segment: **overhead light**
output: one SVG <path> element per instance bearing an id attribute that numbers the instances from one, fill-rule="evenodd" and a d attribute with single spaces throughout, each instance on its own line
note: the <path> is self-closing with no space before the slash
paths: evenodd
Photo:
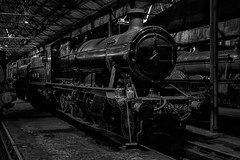
<path id="1" fill-rule="evenodd" d="M 25 24 L 29 24 L 29 23 L 26 19 L 24 22 Z"/>
<path id="2" fill-rule="evenodd" d="M 23 44 L 26 45 L 30 44 L 29 43 L 29 40 L 24 40 Z"/>
<path id="3" fill-rule="evenodd" d="M 8 29 L 6 27 L 6 31 L 9 38 L 13 37 L 12 36 L 12 34 L 9 34 Z"/>

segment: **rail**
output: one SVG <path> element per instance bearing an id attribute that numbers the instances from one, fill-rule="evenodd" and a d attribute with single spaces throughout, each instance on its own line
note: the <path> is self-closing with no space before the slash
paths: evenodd
<path id="1" fill-rule="evenodd" d="M 119 147 L 120 146 L 125 147 L 126 151 L 128 149 L 136 149 L 148 151 L 154 153 L 160 157 L 159 159 L 170 160 L 176 160 L 176 159 L 158 151 L 145 145 L 138 143 L 128 143 L 128 139 L 127 139 L 124 137 L 115 133 L 103 128 L 98 128 L 92 124 L 82 121 L 81 119 L 77 117 L 73 117 L 71 114 L 67 113 L 64 112 L 58 109 L 57 110 L 60 115 L 58 115 L 58 118 L 61 114 L 61 116 L 65 116 L 60 118 L 63 119 L 67 119 L 66 116 L 67 117 L 74 121 L 68 122 L 69 123 L 73 125 L 73 122 L 75 125 L 73 126 L 76 126 L 83 125 L 85 129 L 91 131 L 91 134 L 95 134 L 94 135 L 99 137 L 103 140 L 108 141 L 108 144 L 113 143 L 116 145 L 111 144 L 111 145 L 115 146 L 115 145 Z"/>
<path id="2" fill-rule="evenodd" d="M 8 160 L 24 160 L 24 159 L 21 154 L 17 147 L 17 146 L 10 135 L 8 130 L 3 122 L 1 120 L 0 129 L 0 137 L 3 144 L 3 146 L 7 154 Z"/>
<path id="3" fill-rule="evenodd" d="M 190 155 L 195 155 L 194 158 L 199 157 L 201 154 L 201 159 L 210 159 L 227 160 L 240 160 L 240 156 L 232 153 L 228 153 L 221 151 L 220 150 L 209 147 L 203 144 L 201 144 L 197 142 L 192 142 L 188 141 L 187 144 L 187 150 L 192 154 Z M 189 158 L 188 156 L 187 158 Z M 191 158 L 193 158 L 192 156 Z M 196 156 L 197 155 L 199 156 Z"/>

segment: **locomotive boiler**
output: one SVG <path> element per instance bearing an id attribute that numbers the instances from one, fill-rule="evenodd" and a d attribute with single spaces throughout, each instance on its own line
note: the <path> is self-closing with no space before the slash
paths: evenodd
<path id="1" fill-rule="evenodd" d="M 177 80 L 175 79 L 182 80 L 200 80 L 199 82 L 203 81 L 202 83 L 194 87 L 184 87 L 185 91 L 188 92 L 190 88 L 193 90 L 195 87 L 196 91 L 203 91 L 202 94 L 207 97 L 209 93 L 209 83 L 207 83 L 210 79 L 210 51 L 202 50 L 197 47 L 193 47 L 190 51 L 180 51 L 174 71 L 170 75 L 167 79 Z M 239 40 L 237 40 L 234 49 L 220 50 L 218 52 L 218 68 L 219 90 L 218 88 L 220 97 L 219 101 L 223 106 L 234 107 L 239 107 L 240 104 L 239 99 L 239 79 L 240 59 Z M 206 83 L 203 85 L 204 80 Z"/>
<path id="2" fill-rule="evenodd" d="M 31 60 L 28 74 L 29 84 L 27 88 L 28 97 L 33 103 L 42 98 L 42 99 L 59 105 L 59 109 L 65 112 L 70 112 L 73 116 L 77 116 L 84 120 L 97 126 L 117 133 L 129 138 L 131 140 L 138 140 L 141 135 L 146 133 L 171 131 L 173 133 L 181 128 L 184 128 L 185 121 L 189 116 L 191 112 L 190 106 L 194 98 L 183 96 L 165 96 L 161 89 L 161 81 L 170 74 L 175 66 L 177 55 L 176 43 L 167 31 L 157 26 L 151 26 L 143 27 L 144 10 L 136 8 L 130 10 L 129 14 L 130 24 L 129 29 L 124 33 L 109 37 L 90 40 L 79 44 L 76 48 L 71 48 L 71 42 L 67 39 L 62 39 L 46 46 L 46 52 L 40 55 L 32 57 Z"/>
<path id="3" fill-rule="evenodd" d="M 144 12 L 139 9 L 132 9 L 129 13 L 130 21 L 130 25 L 129 29 L 126 33 L 105 38 L 91 40 L 80 45 L 75 51 L 71 52 L 61 52 L 60 58 L 62 64 L 70 64 L 67 66 L 65 65 L 63 69 L 65 73 L 75 70 L 76 72 L 89 73 L 101 73 L 106 71 L 111 73 L 113 67 L 123 73 L 127 73 L 139 79 L 153 83 L 159 82 L 169 74 L 173 68 L 175 64 L 176 60 L 176 44 L 170 35 L 163 29 L 159 27 L 155 26 L 143 27 L 143 20 Z"/>

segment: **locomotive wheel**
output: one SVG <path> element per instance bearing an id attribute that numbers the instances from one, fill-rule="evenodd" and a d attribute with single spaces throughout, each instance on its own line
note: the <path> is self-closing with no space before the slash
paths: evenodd
<path id="1" fill-rule="evenodd" d="M 78 117 L 85 121 L 87 121 L 87 114 L 86 109 L 84 103 L 81 105 L 80 105 L 76 108 L 78 111 Z"/>
<path id="2" fill-rule="evenodd" d="M 125 113 L 123 113 L 121 117 L 121 130 L 124 137 L 129 138 L 129 128 L 127 114 Z M 129 116 L 130 125 L 131 135 L 132 137 L 135 131 L 136 127 L 135 121 L 133 115 L 130 114 Z M 130 113 L 130 109 L 129 112 Z"/>
<path id="3" fill-rule="evenodd" d="M 83 119 L 83 112 L 84 114 L 83 109 L 84 104 L 82 99 L 84 98 L 79 98 L 78 96 L 76 103 L 75 101 L 76 111 L 77 109 L 76 113 L 77 111 L 77 116 L 82 119 Z"/>
<path id="4" fill-rule="evenodd" d="M 75 104 L 71 104 L 69 107 L 71 115 L 75 117 L 79 114 L 78 113 L 77 106 Z"/>
<path id="5" fill-rule="evenodd" d="M 93 102 L 93 98 L 91 97 L 87 97 L 85 103 L 85 107 L 86 115 L 87 115 L 89 119 L 87 119 L 91 122 L 94 122 L 94 119 L 91 114 L 91 106 Z"/>
<path id="6" fill-rule="evenodd" d="M 113 131 L 113 129 L 112 125 L 106 124 L 105 124 L 101 127 L 104 129 L 109 131 Z"/>
<path id="7" fill-rule="evenodd" d="M 79 115 L 84 121 L 88 121 L 92 122 L 91 117 L 91 113 L 90 111 L 92 102 L 92 98 L 90 97 L 86 97 L 86 99 L 85 99 L 83 107 L 79 107 Z"/>
<path id="8" fill-rule="evenodd" d="M 99 118 L 92 117 L 91 119 L 93 124 L 98 127 L 103 128 L 104 124 Z"/>
<path id="9" fill-rule="evenodd" d="M 104 121 L 98 121 L 98 123 L 97 123 L 100 127 L 104 129 L 112 132 L 113 130 L 113 129 L 112 125 L 109 124 Z"/>
<path id="10" fill-rule="evenodd" d="M 61 109 L 63 112 L 67 112 L 69 108 L 69 104 L 68 100 L 66 96 L 62 94 L 60 97 L 60 103 Z"/>
<path id="11" fill-rule="evenodd" d="M 78 107 L 78 116 L 82 119 L 84 120 L 84 116 L 83 113 L 84 115 L 82 108 L 80 107 Z"/>

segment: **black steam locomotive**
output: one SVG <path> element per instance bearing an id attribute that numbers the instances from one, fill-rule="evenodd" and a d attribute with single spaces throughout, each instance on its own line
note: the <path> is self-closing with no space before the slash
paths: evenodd
<path id="1" fill-rule="evenodd" d="M 141 134 L 146 133 L 170 131 L 174 132 L 184 126 L 186 120 L 189 116 L 191 112 L 190 105 L 198 103 L 192 97 L 184 96 L 165 96 L 161 89 L 161 81 L 170 74 L 175 66 L 177 55 L 177 49 L 176 44 L 168 32 L 157 26 L 153 26 L 143 27 L 143 20 L 144 12 L 140 9 L 133 9 L 129 12 L 130 24 L 129 28 L 125 33 L 104 38 L 90 40 L 80 44 L 76 48 L 71 48 L 69 39 L 62 39 L 46 46 L 46 50 L 42 53 L 34 56 L 30 58 L 30 63 L 23 65 L 21 73 L 25 76 L 18 76 L 21 80 L 17 80 L 16 87 L 19 88 L 25 87 L 25 89 L 21 89 L 21 94 L 26 94 L 28 98 L 32 103 L 42 101 L 48 101 L 52 103 L 57 103 L 60 109 L 65 112 L 70 112 L 73 116 L 77 116 L 84 120 L 106 129 L 113 131 L 136 141 Z M 29 85 L 21 85 L 24 83 Z"/>
<path id="2" fill-rule="evenodd" d="M 2 112 L 3 114 L 4 110 L 6 110 L 12 107 L 13 105 L 14 107 L 14 103 L 12 103 L 16 100 L 16 96 L 15 94 L 10 92 L 10 91 L 6 89 L 6 80 L 4 72 L 0 63 L 0 118 L 1 120 Z"/>
<path id="3" fill-rule="evenodd" d="M 189 51 L 182 51 L 178 52 L 178 56 L 177 61 L 175 68 L 171 74 L 166 78 L 173 81 L 178 79 L 179 81 L 175 83 L 178 87 L 180 89 L 189 95 L 192 94 L 198 94 L 204 97 L 209 98 L 210 65 L 210 51 L 204 47 L 191 47 Z M 235 107 L 240 108 L 239 94 L 240 90 L 239 89 L 239 83 L 240 71 L 239 73 L 240 65 L 240 58 L 239 39 L 235 43 L 235 48 L 231 48 L 218 51 L 218 75 L 219 83 L 218 87 L 219 95 L 219 103 L 224 107 Z M 183 82 L 188 82 L 184 86 Z M 180 82 L 182 82 L 180 86 Z"/>

